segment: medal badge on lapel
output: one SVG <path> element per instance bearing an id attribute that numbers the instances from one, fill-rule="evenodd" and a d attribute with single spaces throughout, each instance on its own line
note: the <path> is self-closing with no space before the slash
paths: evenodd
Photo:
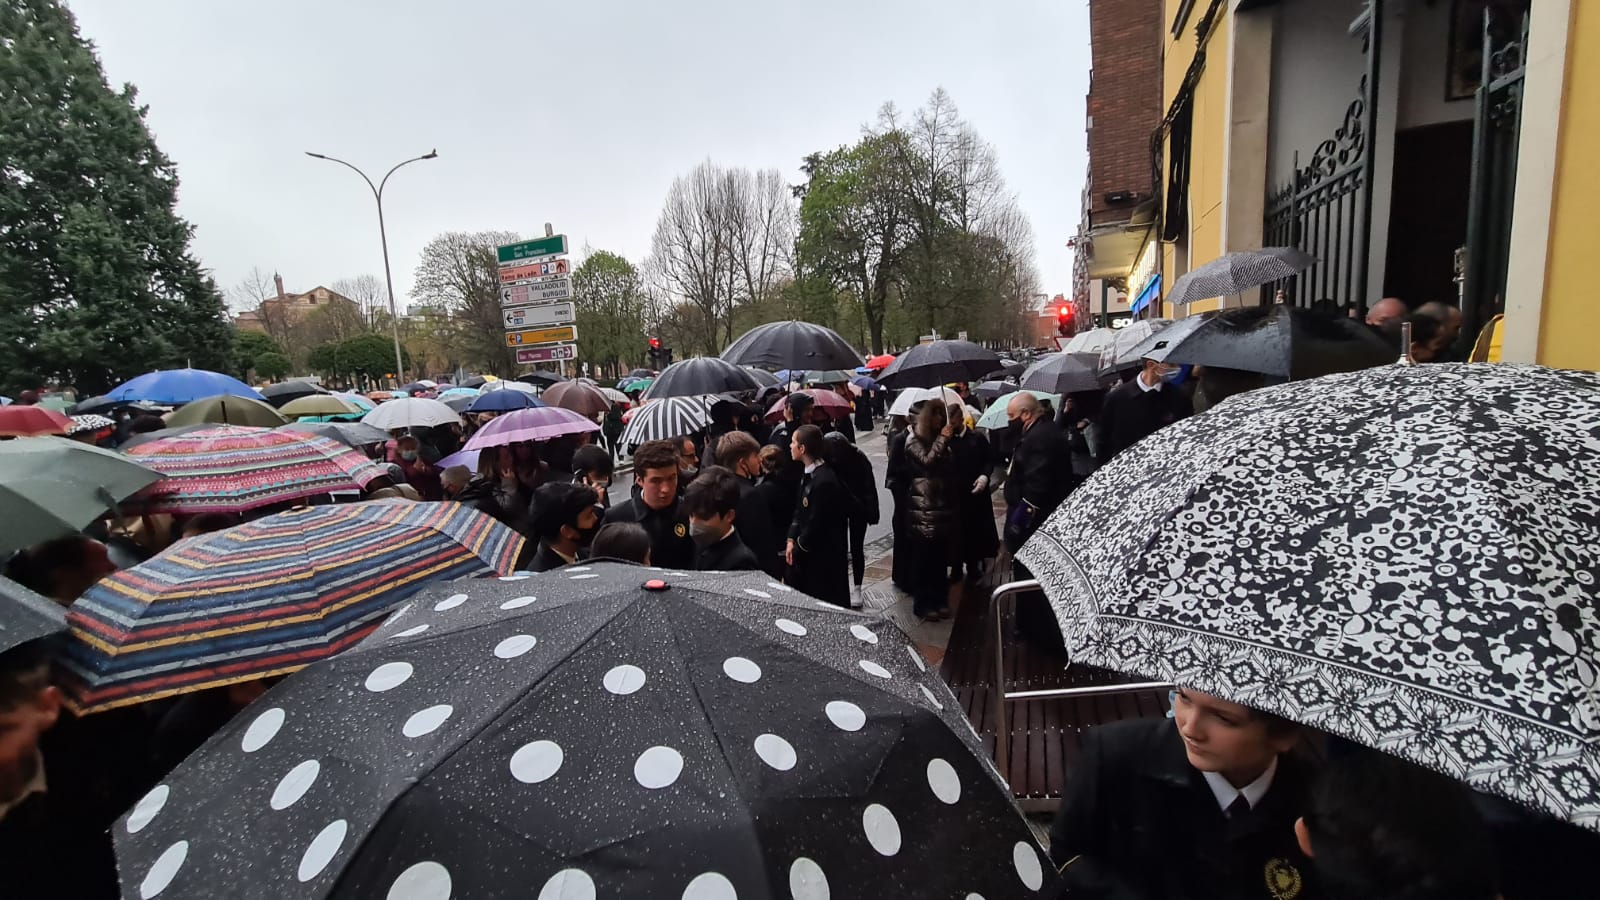
<path id="1" fill-rule="evenodd" d="M 1285 859 L 1274 858 L 1268 861 L 1264 869 L 1264 877 L 1268 891 L 1275 900 L 1295 900 L 1302 894 L 1303 880 L 1301 873 Z"/>
<path id="2" fill-rule="evenodd" d="M 809 508 L 809 496 L 802 496 L 802 506 Z"/>
<path id="3" fill-rule="evenodd" d="M 677 523 L 674 528 L 674 532 L 677 537 L 681 538 L 687 536 L 687 526 L 682 523 Z"/>

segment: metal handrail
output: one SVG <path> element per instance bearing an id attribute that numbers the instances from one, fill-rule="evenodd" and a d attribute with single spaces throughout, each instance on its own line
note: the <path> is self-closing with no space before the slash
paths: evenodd
<path id="1" fill-rule="evenodd" d="M 995 696 L 995 766 L 1002 778 L 1010 785 L 1009 762 L 1009 728 L 1007 705 L 1009 701 L 1093 696 L 1150 690 L 1170 689 L 1172 684 L 1164 682 L 1140 682 L 1136 683 L 1008 692 L 1006 686 L 1004 655 L 1005 635 L 1001 605 L 1003 601 L 1029 591 L 1042 590 L 1040 583 L 1034 579 L 1009 582 L 1001 585 L 992 592 L 989 614 L 994 624 L 992 635 L 995 670 L 994 686 Z"/>

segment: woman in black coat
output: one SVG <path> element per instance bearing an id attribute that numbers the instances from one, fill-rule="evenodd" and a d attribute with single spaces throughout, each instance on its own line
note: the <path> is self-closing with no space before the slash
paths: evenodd
<path id="1" fill-rule="evenodd" d="M 792 453 L 796 462 L 804 465 L 798 501 L 788 535 L 785 556 L 789 569 L 788 584 L 822 601 L 848 608 L 850 600 L 847 542 L 851 505 L 849 495 L 833 468 L 824 460 L 824 442 L 821 430 L 814 425 L 806 425 L 796 430 L 791 440 Z"/>
<path id="2" fill-rule="evenodd" d="M 993 559 L 1000 548 L 990 487 L 990 474 L 994 465 L 994 458 L 986 437 L 966 427 L 965 419 L 952 419 L 951 426 L 953 434 L 949 442 L 953 456 L 955 473 L 951 490 L 957 495 L 957 509 L 960 556 L 953 558 L 952 580 L 959 579 L 964 565 L 968 580 L 976 582 L 983 570 L 986 561 Z"/>
<path id="3" fill-rule="evenodd" d="M 907 478 L 906 542 L 912 555 L 913 611 L 921 619 L 939 619 L 948 616 L 947 562 L 955 551 L 958 527 L 955 461 L 949 442 L 953 434 L 946 405 L 935 400 L 924 404 L 905 446 L 905 471 Z"/>

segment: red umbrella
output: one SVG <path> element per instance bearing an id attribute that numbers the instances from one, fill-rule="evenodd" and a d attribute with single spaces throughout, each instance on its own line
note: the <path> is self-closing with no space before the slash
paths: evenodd
<path id="1" fill-rule="evenodd" d="M 794 394 L 802 394 L 812 397 L 815 402 L 815 407 L 823 410 L 835 419 L 847 417 L 852 413 L 852 404 L 834 391 L 823 389 L 806 389 L 794 392 Z M 769 423 L 781 420 L 783 416 L 783 408 L 788 398 L 782 397 L 767 411 L 766 419 Z"/>
<path id="2" fill-rule="evenodd" d="M 11 405 L 0 407 L 0 436 L 13 437 L 44 435 L 65 435 L 72 421 L 65 416 L 52 410 L 34 405 Z"/>
<path id="3" fill-rule="evenodd" d="M 891 354 L 884 354 L 870 358 L 866 361 L 865 368 L 879 370 L 886 368 L 893 363 L 896 357 Z"/>

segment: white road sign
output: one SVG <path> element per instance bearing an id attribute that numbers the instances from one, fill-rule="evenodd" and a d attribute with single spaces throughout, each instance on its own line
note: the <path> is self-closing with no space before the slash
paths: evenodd
<path id="1" fill-rule="evenodd" d="M 572 297 L 572 283 L 570 277 L 544 279 L 534 282 L 503 285 L 501 291 L 501 307 L 532 305 L 567 300 Z"/>
<path id="2" fill-rule="evenodd" d="M 502 308 L 504 327 L 509 330 L 517 330 L 570 323 L 575 320 L 575 307 L 572 301 L 533 306 L 507 307 Z"/>

